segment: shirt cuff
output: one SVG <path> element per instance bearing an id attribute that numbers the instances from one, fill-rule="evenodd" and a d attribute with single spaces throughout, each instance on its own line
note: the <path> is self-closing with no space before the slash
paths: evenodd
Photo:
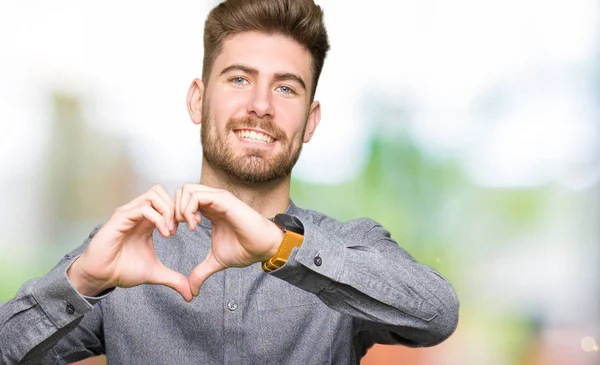
<path id="1" fill-rule="evenodd" d="M 272 275 L 286 281 L 291 284 L 315 294 L 326 288 L 333 282 L 338 281 L 343 266 L 345 250 L 343 241 L 329 232 L 324 232 L 320 227 L 309 221 L 298 217 L 304 225 L 304 237 L 303 242 L 300 248 L 294 248 L 286 264 L 279 269 L 271 272 Z"/>
<path id="2" fill-rule="evenodd" d="M 62 328 L 85 314 L 93 309 L 95 303 L 109 295 L 112 290 L 102 293 L 102 295 L 97 297 L 89 297 L 78 293 L 69 280 L 66 273 L 68 269 L 78 256 L 75 256 L 54 269 L 46 275 L 40 278 L 33 290 L 33 295 L 37 302 L 48 317 L 57 328 Z"/>

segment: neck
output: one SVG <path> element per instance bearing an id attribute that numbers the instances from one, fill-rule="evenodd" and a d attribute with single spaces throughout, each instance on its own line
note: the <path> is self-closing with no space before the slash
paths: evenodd
<path id="1" fill-rule="evenodd" d="M 221 171 L 213 168 L 203 157 L 200 184 L 214 188 L 227 190 L 265 217 L 272 217 L 277 214 L 285 212 L 290 203 L 290 186 L 291 176 L 289 175 L 280 179 L 264 183 L 256 183 L 252 184 L 244 183 L 227 175 Z"/>

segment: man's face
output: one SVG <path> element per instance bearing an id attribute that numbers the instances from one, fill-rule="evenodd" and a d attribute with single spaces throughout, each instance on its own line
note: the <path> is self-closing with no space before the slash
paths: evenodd
<path id="1" fill-rule="evenodd" d="M 215 60 L 202 102 L 202 142 L 205 160 L 213 167 L 244 183 L 257 183 L 271 181 L 289 175 L 299 156 L 303 142 L 308 142 L 318 122 L 320 112 L 317 101 L 311 105 L 312 71 L 312 59 L 309 53 L 294 40 L 278 35 L 269 35 L 257 32 L 248 32 L 239 34 L 224 42 L 223 51 Z"/>

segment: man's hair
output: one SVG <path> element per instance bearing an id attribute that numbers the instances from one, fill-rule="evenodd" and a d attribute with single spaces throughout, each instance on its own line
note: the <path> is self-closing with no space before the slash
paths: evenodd
<path id="1" fill-rule="evenodd" d="M 226 0 L 214 8 L 209 14 L 205 23 L 204 38 L 204 56 L 202 77 L 206 85 L 207 83 L 215 60 L 222 50 L 224 41 L 236 34 L 249 31 L 257 31 L 269 34 L 279 34 L 293 39 L 305 48 L 312 56 L 313 83 L 311 93 L 311 101 L 314 97 L 318 81 L 329 46 L 328 36 L 323 21 L 323 13 L 320 6 L 316 5 L 313 0 Z"/>

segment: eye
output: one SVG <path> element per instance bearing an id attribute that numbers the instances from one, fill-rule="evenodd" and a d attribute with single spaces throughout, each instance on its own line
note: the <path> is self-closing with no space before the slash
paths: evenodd
<path id="1" fill-rule="evenodd" d="M 248 82 L 245 78 L 238 76 L 231 78 L 229 81 L 233 83 L 234 85 L 238 86 L 242 86 L 248 84 Z"/>
<path id="2" fill-rule="evenodd" d="M 289 87 L 287 86 L 281 86 L 277 88 L 285 95 L 294 95 L 295 93 L 295 91 Z"/>

